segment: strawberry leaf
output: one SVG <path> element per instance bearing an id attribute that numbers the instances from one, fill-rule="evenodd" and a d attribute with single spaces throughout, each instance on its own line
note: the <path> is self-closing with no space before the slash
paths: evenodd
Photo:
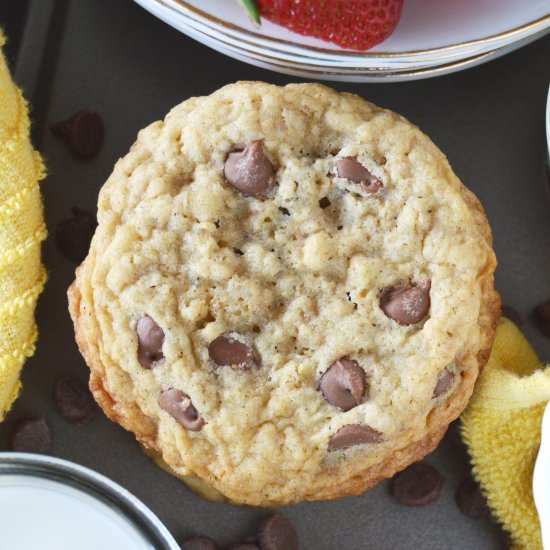
<path id="1" fill-rule="evenodd" d="M 259 26 L 260 24 L 260 18 L 259 13 L 254 0 L 238 0 L 239 4 L 243 7 L 249 18 L 254 25 Z"/>

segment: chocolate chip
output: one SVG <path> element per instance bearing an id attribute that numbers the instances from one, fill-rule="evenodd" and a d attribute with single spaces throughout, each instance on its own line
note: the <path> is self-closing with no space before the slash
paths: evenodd
<path id="1" fill-rule="evenodd" d="M 53 400 L 56 407 L 63 418 L 70 422 L 83 424 L 92 420 L 97 410 L 95 403 L 89 390 L 86 384 L 75 378 L 69 378 L 66 377 L 56 380 L 53 391 Z"/>
<path id="2" fill-rule="evenodd" d="M 244 252 L 238 248 L 233 248 L 233 250 L 236 255 L 240 255 L 240 256 L 244 255 Z"/>
<path id="3" fill-rule="evenodd" d="M 208 346 L 208 351 L 210 359 L 218 366 L 228 366 L 238 369 L 247 369 L 259 366 L 260 359 L 255 349 L 251 346 L 241 341 L 239 335 L 234 332 L 227 332 L 214 339 Z"/>
<path id="4" fill-rule="evenodd" d="M 181 550 L 217 550 L 217 547 L 214 542 L 210 539 L 206 537 L 200 536 L 191 536 L 182 541 Z"/>
<path id="5" fill-rule="evenodd" d="M 513 540 L 511 535 L 505 531 L 504 530 L 502 526 L 500 526 L 500 537 L 499 535 L 500 542 L 498 548 L 501 550 L 513 550 L 514 546 Z M 549 177 L 550 179 L 550 176 L 546 176 Z"/>
<path id="6" fill-rule="evenodd" d="M 260 198 L 264 198 L 275 185 L 275 169 L 263 151 L 262 141 L 254 141 L 247 146 L 244 150 L 232 152 L 228 155 L 224 168 L 224 174 L 227 181 L 234 187 L 245 194 Z"/>
<path id="7" fill-rule="evenodd" d="M 433 393 L 433 398 L 437 397 L 448 391 L 453 384 L 455 375 L 453 371 L 446 367 L 439 373 L 437 379 L 435 387 Z"/>
<path id="8" fill-rule="evenodd" d="M 455 495 L 457 506 L 463 514 L 473 519 L 483 519 L 490 516 L 490 512 L 485 497 L 482 493 L 479 484 L 473 479 L 468 476 L 459 486 Z"/>
<path id="9" fill-rule="evenodd" d="M 465 445 L 462 439 L 461 434 L 460 420 L 456 420 L 451 422 L 445 435 L 445 440 L 450 442 L 450 443 L 464 451 L 466 450 Z"/>
<path id="10" fill-rule="evenodd" d="M 544 302 L 537 306 L 534 310 L 535 313 L 538 318 L 544 321 L 550 322 L 550 300 Z"/>
<path id="11" fill-rule="evenodd" d="M 503 305 L 501 311 L 502 315 L 507 318 L 519 327 L 522 327 L 523 323 L 523 319 L 520 313 L 515 309 L 507 305 Z"/>
<path id="12" fill-rule="evenodd" d="M 83 261 L 87 255 L 93 235 L 97 226 L 97 222 L 93 214 L 85 210 L 75 207 L 71 209 L 73 217 L 61 220 L 57 226 L 55 234 L 56 245 L 66 258 L 79 263 Z"/>
<path id="13" fill-rule="evenodd" d="M 340 428 L 330 439 L 328 448 L 331 450 L 344 449 L 356 445 L 366 443 L 379 443 L 382 439 L 382 434 L 369 426 L 356 424 L 349 424 Z"/>
<path id="14" fill-rule="evenodd" d="M 162 392 L 158 400 L 159 406 L 174 418 L 178 422 L 187 429 L 191 431 L 197 431 L 201 429 L 205 422 L 193 405 L 189 396 L 181 391 L 174 388 L 171 388 Z"/>
<path id="15" fill-rule="evenodd" d="M 261 550 L 258 544 L 257 537 L 254 535 L 249 535 L 242 541 L 238 543 L 235 543 L 226 548 L 226 550 Z"/>
<path id="16" fill-rule="evenodd" d="M 323 374 L 320 381 L 320 390 L 327 401 L 331 404 L 338 407 L 344 411 L 348 411 L 362 402 L 366 387 L 365 374 L 364 370 L 360 367 L 357 361 L 344 357 L 333 363 Z"/>
<path id="17" fill-rule="evenodd" d="M 331 204 L 330 199 L 329 201 L 328 197 L 324 197 L 319 200 L 319 206 L 321 209 L 325 209 L 329 207 Z"/>
<path id="18" fill-rule="evenodd" d="M 378 179 L 373 176 L 370 182 L 364 181 L 360 183 L 361 187 L 363 191 L 369 194 L 373 194 L 377 192 L 381 187 L 383 187 L 382 183 Z"/>
<path id="19" fill-rule="evenodd" d="M 375 193 L 383 186 L 382 182 L 355 159 L 350 157 L 346 157 L 335 160 L 336 177 L 346 178 L 356 183 L 359 183 L 363 191 L 369 194 Z"/>
<path id="20" fill-rule="evenodd" d="M 34 417 L 32 418 L 22 419 L 15 423 L 11 430 L 9 438 L 9 447 L 11 451 L 22 452 L 47 453 L 51 450 L 52 438 L 50 430 L 45 417 Z"/>
<path id="21" fill-rule="evenodd" d="M 77 112 L 65 121 L 51 124 L 50 129 L 55 136 L 63 140 L 66 144 L 76 156 L 85 159 L 91 158 L 98 154 L 103 142 L 104 134 L 104 128 L 102 120 L 100 116 L 97 112 L 88 110 L 82 110 Z"/>
<path id="22" fill-rule="evenodd" d="M 138 360 L 143 368 L 150 369 L 154 363 L 160 360 L 164 357 L 162 350 L 165 336 L 162 328 L 147 314 L 138 319 L 136 326 L 136 332 L 138 340 Z"/>
<path id="23" fill-rule="evenodd" d="M 548 338 L 550 338 L 550 322 L 546 322 L 538 321 L 537 324 L 539 330 L 542 334 Z"/>
<path id="24" fill-rule="evenodd" d="M 263 521 L 258 530 L 258 540 L 261 550 L 298 550 L 299 546 L 299 542 L 297 533 L 291 522 L 284 516 L 280 514 L 274 514 Z"/>
<path id="25" fill-rule="evenodd" d="M 335 161 L 336 173 L 338 177 L 345 178 L 357 183 L 368 179 L 370 174 L 366 168 L 355 159 L 351 157 L 343 157 Z"/>
<path id="26" fill-rule="evenodd" d="M 548 300 L 535 307 L 534 312 L 534 319 L 539 329 L 545 336 L 550 338 L 550 300 Z"/>
<path id="27" fill-rule="evenodd" d="M 287 208 L 283 207 L 278 207 L 279 210 L 283 215 L 290 216 L 290 212 Z"/>
<path id="28" fill-rule="evenodd" d="M 430 288 L 431 284 L 429 280 L 425 280 L 417 284 L 411 284 L 398 287 L 390 287 L 383 290 L 380 295 L 380 306 L 386 316 L 394 320 L 401 325 L 408 325 L 420 322 L 425 318 L 429 311 L 430 305 Z"/>
<path id="29" fill-rule="evenodd" d="M 393 496 L 401 503 L 408 506 L 425 506 L 435 501 L 439 496 L 443 485 L 444 479 L 438 470 L 429 464 L 423 462 L 419 462 L 411 465 L 403 471 L 399 473 L 393 478 L 391 488 Z"/>

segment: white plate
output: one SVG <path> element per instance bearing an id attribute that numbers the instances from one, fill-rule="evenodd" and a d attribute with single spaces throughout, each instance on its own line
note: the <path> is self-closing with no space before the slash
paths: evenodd
<path id="1" fill-rule="evenodd" d="M 318 74 L 317 78 L 356 81 L 391 80 L 409 80 L 457 70 L 482 62 L 523 45 L 550 30 L 550 0 L 472 0 L 457 2 L 453 0 L 405 0 L 403 16 L 395 32 L 388 40 L 367 52 L 349 51 L 319 40 L 299 35 L 264 20 L 261 29 L 254 28 L 235 0 L 135 0 L 142 6 L 169 24 L 207 45 L 240 60 L 281 72 L 309 77 Z"/>
<path id="2" fill-rule="evenodd" d="M 391 70 L 383 68 L 375 69 L 359 69 L 343 72 L 331 67 L 320 67 L 289 63 L 282 63 L 277 58 L 244 51 L 201 32 L 192 27 L 186 27 L 183 32 L 202 43 L 222 53 L 239 60 L 256 66 L 286 74 L 308 78 L 314 80 L 326 80 L 355 82 L 359 81 L 380 82 L 389 80 L 394 81 L 404 81 L 429 77 L 460 70 L 464 68 L 477 65 L 505 53 L 505 49 L 483 53 L 479 55 L 446 64 L 415 69 L 411 71 L 403 70 Z"/>
<path id="3" fill-rule="evenodd" d="M 550 549 L 550 403 L 546 408 L 543 418 L 541 430 L 541 443 L 535 465 L 533 476 L 533 495 L 539 516 L 540 521 L 543 546 L 546 550 Z"/>
<path id="4" fill-rule="evenodd" d="M 550 6 L 547 0 L 405 0 L 401 20 L 397 29 L 385 42 L 368 51 L 367 55 L 384 53 L 399 54 L 406 52 L 425 52 L 481 40 L 497 40 L 505 34 L 523 29 L 550 14 Z M 291 32 L 284 28 L 264 20 L 260 32 L 251 24 L 238 4 L 232 0 L 169 0 L 168 3 L 179 7 L 195 19 L 214 23 L 232 30 L 237 34 L 260 34 L 266 38 L 342 53 L 346 51 L 333 44 Z"/>
<path id="5" fill-rule="evenodd" d="M 465 52 L 480 53 L 480 49 L 490 49 L 537 32 L 550 24 L 550 2 L 546 0 L 440 0 L 405 0 L 401 21 L 393 34 L 384 42 L 366 52 L 354 52 L 314 38 L 302 36 L 265 20 L 259 30 L 252 25 L 234 0 L 155 0 L 193 20 L 223 31 L 237 38 L 254 41 L 264 46 L 304 55 L 319 56 L 341 62 L 369 63 L 369 59 L 390 58 L 446 58 L 450 55 L 461 55 Z"/>

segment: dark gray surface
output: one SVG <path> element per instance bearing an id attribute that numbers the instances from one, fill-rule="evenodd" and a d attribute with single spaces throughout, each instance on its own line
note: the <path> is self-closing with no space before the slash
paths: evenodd
<path id="1" fill-rule="evenodd" d="M 158 21 L 128 0 L 74 0 L 59 2 L 44 51 L 38 26 L 26 34 L 17 74 L 33 104 L 38 146 L 47 160 L 50 175 L 43 184 L 47 223 L 52 237 L 58 221 L 68 216 L 71 205 L 95 210 L 97 193 L 117 158 L 125 154 L 139 129 L 162 116 L 175 104 L 191 96 L 207 94 L 226 83 L 240 79 L 258 79 L 279 83 L 299 80 L 251 67 L 213 52 Z M 550 36 L 501 59 L 467 71 L 430 80 L 386 85 L 330 84 L 338 89 L 356 92 L 382 106 L 396 110 L 420 126 L 446 152 L 458 176 L 481 198 L 493 226 L 499 263 L 497 283 L 505 301 L 527 315 L 535 304 L 550 296 L 550 206 L 544 188 L 544 107 L 550 75 Z M 130 435 L 101 416 L 86 426 L 69 425 L 52 409 L 51 392 L 56 377 L 72 373 L 85 381 L 88 372 L 73 342 L 72 327 L 66 308 L 65 289 L 72 280 L 75 266 L 60 255 L 51 236 L 44 245 L 44 259 L 49 271 L 49 281 L 38 308 L 40 335 L 37 352 L 24 369 L 24 391 L 0 431 L 0 450 L 7 449 L 7 433 L 14 420 L 25 415 L 45 414 L 55 434 L 52 454 L 93 468 L 127 487 L 157 513 L 177 538 L 192 532 L 206 533 L 227 544 L 250 531 L 266 511 L 207 502 L 150 463 Z M 389 482 L 383 482 L 367 494 L 331 502 L 301 504 L 284 510 L 299 528 L 303 548 L 319 550 L 502 549 L 502 535 L 494 523 L 465 518 L 454 505 L 454 491 L 469 468 L 463 449 L 448 437 L 428 460 L 439 467 L 447 479 L 439 502 L 420 509 L 405 508 L 394 501 L 388 493 Z M 45 123 L 64 118 L 81 108 L 97 109 L 105 118 L 106 141 L 99 157 L 89 162 L 76 161 L 49 132 Z M 550 345 L 528 321 L 525 331 L 542 357 L 550 358 Z M 46 19 L 46 0 L 35 1 L 36 20 Z"/>

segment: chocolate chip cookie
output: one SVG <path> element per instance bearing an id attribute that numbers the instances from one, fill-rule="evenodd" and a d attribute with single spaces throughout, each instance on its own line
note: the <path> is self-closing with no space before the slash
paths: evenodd
<path id="1" fill-rule="evenodd" d="M 189 99 L 141 132 L 129 153 L 119 160 L 99 196 L 98 225 L 89 251 L 68 294 L 78 344 L 91 370 L 90 388 L 107 416 L 134 433 L 145 449 L 198 492 L 256 506 L 332 498 L 359 493 L 421 458 L 435 447 L 451 422 L 464 409 L 492 342 L 500 304 L 492 282 L 495 262 L 489 226 L 478 200 L 455 176 L 442 152 L 416 127 L 403 118 L 357 97 L 311 83 L 279 87 L 257 82 L 241 82 L 224 87 L 210 96 Z"/>

